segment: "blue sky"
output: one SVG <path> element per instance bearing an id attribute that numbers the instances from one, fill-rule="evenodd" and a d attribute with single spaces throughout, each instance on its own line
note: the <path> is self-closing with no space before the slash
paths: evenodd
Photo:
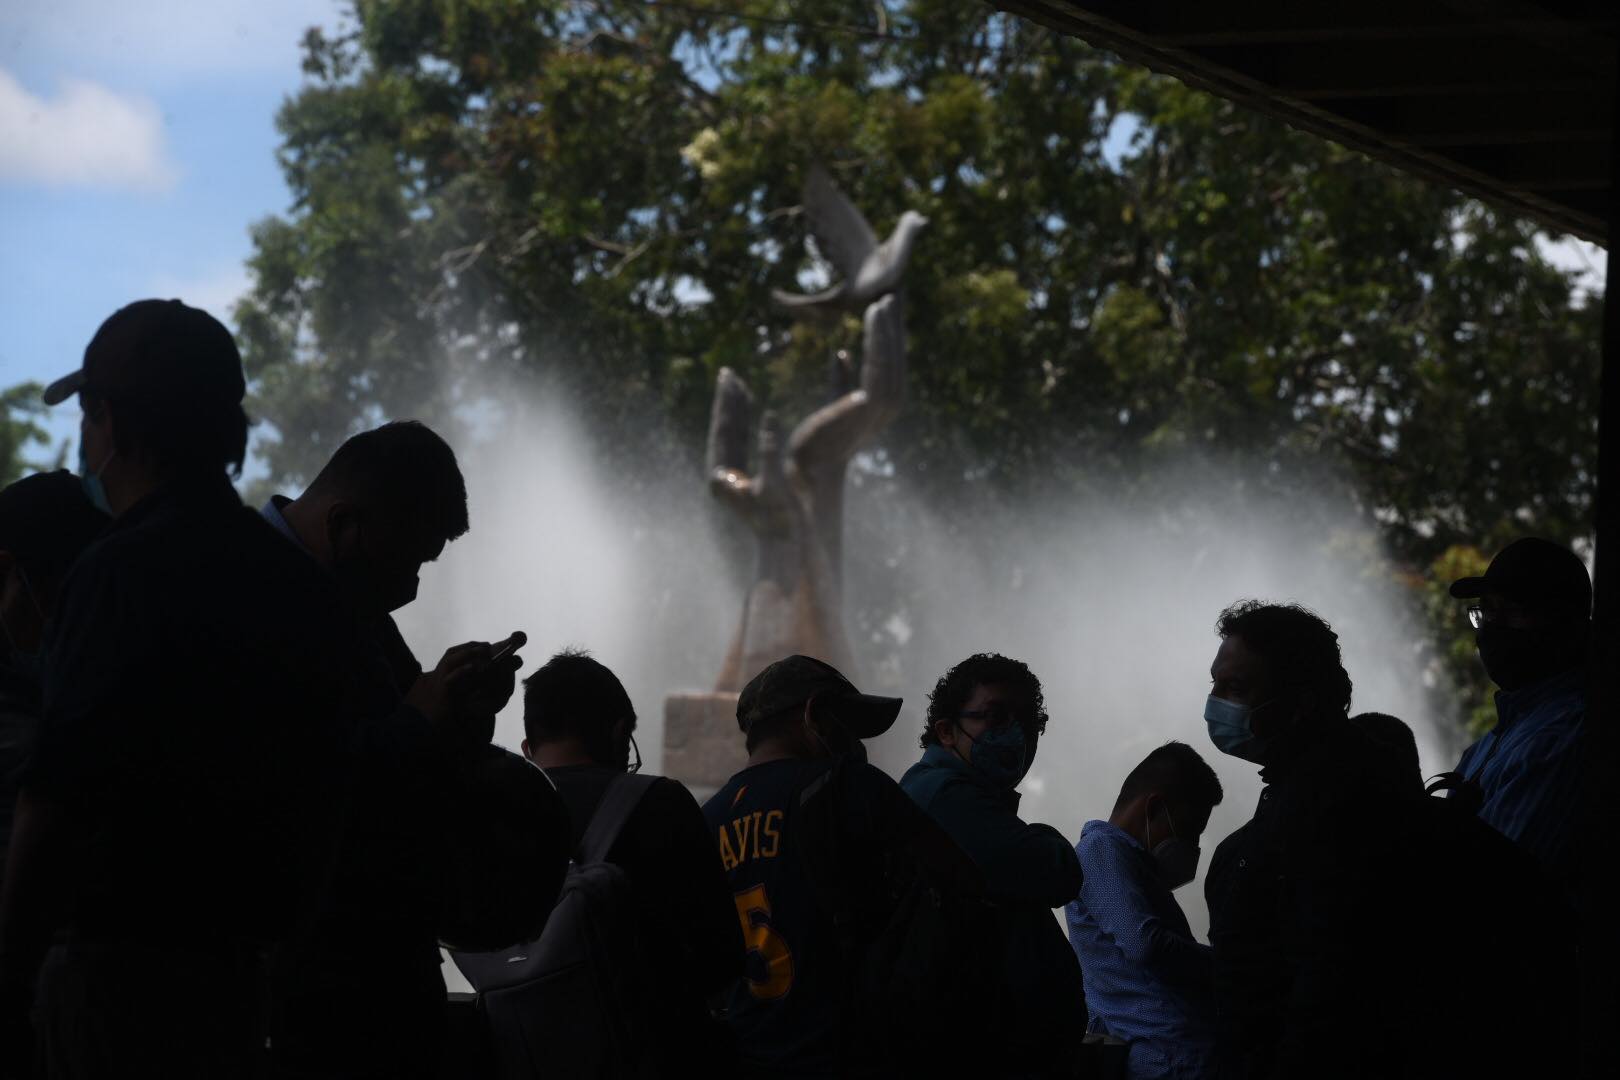
<path id="1" fill-rule="evenodd" d="M 45 381 L 77 366 L 84 346 L 102 319 L 124 303 L 147 296 L 179 297 L 220 314 L 245 290 L 250 224 L 288 208 L 289 196 L 275 161 L 274 112 L 300 82 L 298 39 L 309 25 L 337 26 L 343 9 L 337 0 L 156 0 L 124 4 L 90 0 L 9 0 L 0 34 L 0 297 L 0 387 L 31 379 Z M 65 404 L 50 419 L 57 438 L 76 431 L 77 409 Z"/>
<path id="2" fill-rule="evenodd" d="M 274 113 L 301 82 L 298 42 L 308 25 L 339 26 L 346 8 L 341 0 L 7 0 L 0 38 L 0 386 L 50 378 L 76 367 L 85 344 L 104 317 L 126 302 L 145 297 L 178 297 L 223 316 L 246 287 L 251 224 L 288 208 L 289 196 L 275 161 Z M 1546 248 L 1553 260 L 1601 280 L 1602 251 L 1566 241 Z M 65 405 L 49 418 L 55 442 L 76 432 L 77 411 Z"/>

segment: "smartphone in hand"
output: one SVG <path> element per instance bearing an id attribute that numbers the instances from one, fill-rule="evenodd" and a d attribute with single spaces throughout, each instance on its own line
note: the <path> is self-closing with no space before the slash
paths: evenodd
<path id="1" fill-rule="evenodd" d="M 493 664 L 504 660 L 516 650 L 524 645 L 527 639 L 525 634 L 521 631 L 517 631 L 502 641 L 492 645 L 492 651 L 489 662 Z"/>

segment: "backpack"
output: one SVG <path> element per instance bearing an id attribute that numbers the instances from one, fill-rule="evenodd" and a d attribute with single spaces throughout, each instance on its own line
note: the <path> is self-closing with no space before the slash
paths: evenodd
<path id="1" fill-rule="evenodd" d="M 993 904 L 986 898 L 943 889 L 929 879 L 921 861 L 906 849 L 876 853 L 848 842 L 848 836 L 878 835 L 870 822 L 857 822 L 847 833 L 840 819 L 842 809 L 856 803 L 843 794 L 848 781 L 845 758 L 803 787 L 793 808 L 798 820 L 800 854 L 819 903 L 832 922 L 845 981 L 839 1054 L 839 1075 L 948 1075 L 993 1070 L 996 1047 L 975 1045 L 981 1041 L 919 1038 L 916 1033 L 930 1031 L 951 1008 L 973 1001 L 972 1023 L 994 1022 L 1003 1002 L 985 992 L 1000 980 L 999 922 Z"/>
<path id="2" fill-rule="evenodd" d="M 583 836 L 556 903 L 538 939 L 513 948 L 487 953 L 451 952 L 452 958 L 477 992 L 477 1010 L 487 1019 L 495 1076 L 501 1080 L 535 1080 L 548 1077 L 613 1078 L 655 1076 L 648 1019 L 655 1002 L 642 953 L 631 881 L 623 869 L 604 860 L 641 800 L 658 777 L 628 774 L 612 779 Z"/>

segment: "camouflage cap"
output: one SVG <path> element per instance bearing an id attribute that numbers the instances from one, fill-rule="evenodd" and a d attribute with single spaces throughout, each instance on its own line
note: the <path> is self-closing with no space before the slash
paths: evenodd
<path id="1" fill-rule="evenodd" d="M 744 687 L 738 699 L 737 720 L 742 731 L 747 732 L 754 723 L 789 711 L 800 710 L 813 698 L 836 704 L 838 716 L 850 733 L 861 739 L 879 736 L 893 724 L 903 699 L 863 694 L 836 669 L 826 663 L 804 655 L 792 655 L 767 666 Z"/>

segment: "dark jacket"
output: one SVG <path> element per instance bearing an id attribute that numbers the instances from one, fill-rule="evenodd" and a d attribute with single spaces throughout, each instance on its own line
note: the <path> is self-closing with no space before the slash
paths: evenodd
<path id="1" fill-rule="evenodd" d="M 38 727 L 41 708 L 41 692 L 38 680 L 4 660 L 0 660 L 0 884 L 4 881 L 6 861 L 8 856 L 21 770 Z"/>
<path id="2" fill-rule="evenodd" d="M 330 870 L 357 730 L 392 707 L 393 694 L 357 660 L 358 629 L 331 598 L 322 573 L 241 503 L 223 476 L 169 485 L 127 510 L 79 560 L 65 585 L 47 638 L 43 720 L 23 781 L 43 798 L 60 803 L 81 822 L 87 836 L 75 864 L 74 899 L 63 920 L 75 938 L 97 942 L 164 940 L 199 950 L 275 941 L 308 916 L 318 879 Z"/>
<path id="3" fill-rule="evenodd" d="M 569 852 L 567 811 L 551 787 L 529 764 L 487 742 L 493 722 L 475 737 L 450 739 L 402 700 L 423 671 L 391 616 L 356 612 L 335 580 L 304 551 L 279 515 L 287 500 L 277 497 L 262 515 L 281 537 L 283 547 L 317 573 L 329 603 L 339 606 L 356 630 L 355 663 L 391 705 L 356 727 L 336 855 L 316 913 L 294 942 L 277 953 L 275 1006 L 281 1062 L 311 1075 L 398 1077 L 435 1074 L 445 1016 L 445 990 L 439 941 L 494 949 L 537 934 L 561 886 Z M 469 936 L 491 925 L 512 925 L 514 903 L 535 913 L 531 927 L 506 939 L 482 940 Z"/>
<path id="4" fill-rule="evenodd" d="M 901 787 L 926 812 L 936 820 L 982 869 L 991 893 L 1005 900 L 1027 902 L 1049 908 L 1061 907 L 1078 895 L 1081 882 L 1081 867 L 1072 845 L 1051 825 L 1025 823 L 1016 815 L 1021 795 L 1015 790 L 994 786 L 983 779 L 978 772 L 945 747 L 933 746 L 902 776 Z"/>
<path id="5" fill-rule="evenodd" d="M 1010 1075 L 1059 1075 L 1065 1073 L 1088 1019 L 1079 964 L 1051 911 L 1078 897 L 1083 877 L 1074 847 L 1050 825 L 1025 823 L 1016 815 L 1020 797 L 1015 790 L 996 787 L 945 747 L 933 746 L 902 776 L 901 787 L 981 867 L 1001 925 L 991 929 L 1000 936 L 1004 958 L 1002 986 L 986 993 L 1005 994 L 1018 1029 L 1008 1037 Z"/>
<path id="6" fill-rule="evenodd" d="M 1360 731 L 1341 721 L 1279 746 L 1253 817 L 1218 846 L 1205 884 L 1215 965 L 1218 1036 L 1222 1059 L 1236 1077 L 1384 1077 L 1473 1074 L 1504 1061 L 1513 1044 L 1545 1037 L 1530 1032 L 1512 1041 L 1492 1036 L 1487 1027 L 1530 1016 L 1523 1008 L 1502 1011 L 1513 994 L 1527 990 L 1514 962 L 1528 952 L 1499 916 L 1504 902 L 1528 912 L 1542 903 L 1516 852 L 1456 808 L 1426 797 Z"/>

